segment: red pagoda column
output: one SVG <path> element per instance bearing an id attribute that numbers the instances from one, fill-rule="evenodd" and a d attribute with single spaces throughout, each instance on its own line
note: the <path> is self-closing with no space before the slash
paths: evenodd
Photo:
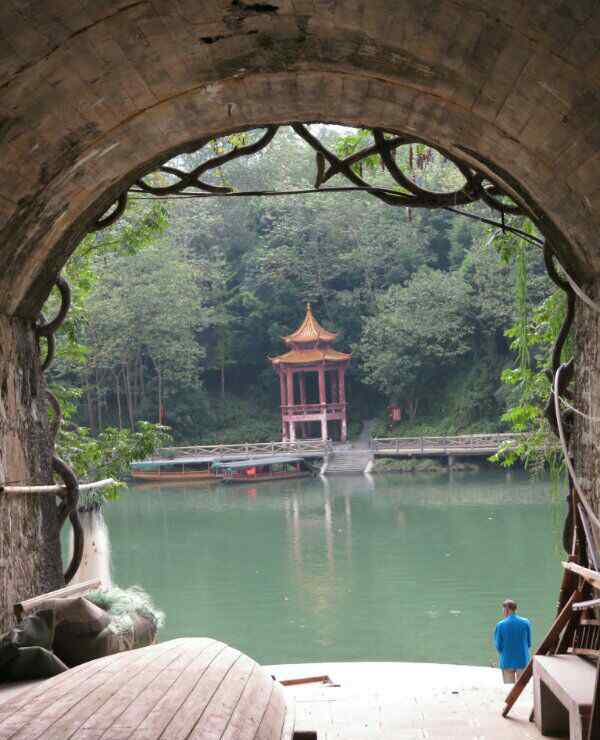
<path id="1" fill-rule="evenodd" d="M 280 392 L 280 398 L 282 417 L 282 438 L 284 442 L 288 441 L 288 426 L 285 417 L 284 407 L 286 406 L 287 402 L 287 397 L 286 380 L 283 369 L 279 368 Z"/>
<path id="2" fill-rule="evenodd" d="M 323 441 L 326 441 L 328 437 L 327 424 L 327 402 L 326 398 L 325 375 L 324 367 L 320 366 L 318 370 L 319 386 L 319 395 L 321 418 L 321 437 Z"/>
<path id="3" fill-rule="evenodd" d="M 339 403 L 339 385 L 336 370 L 329 370 L 331 386 L 332 400 L 333 403 Z"/>
<path id="4" fill-rule="evenodd" d="M 288 406 L 293 408 L 294 404 L 294 377 L 293 372 L 291 368 L 286 368 L 287 382 L 287 388 Z M 295 425 L 294 421 L 290 420 L 288 423 L 289 433 L 289 441 L 293 442 L 296 440 Z"/>
<path id="5" fill-rule="evenodd" d="M 304 406 L 306 406 L 307 402 L 306 383 L 306 379 L 305 375 L 302 371 L 299 375 L 300 391 L 300 403 Z M 306 440 L 309 435 L 309 422 L 303 422 L 302 425 L 303 436 Z M 306 409 L 301 413 L 306 414 Z"/>
<path id="6" fill-rule="evenodd" d="M 343 405 L 343 411 L 341 421 L 341 432 L 340 437 L 342 442 L 347 441 L 347 418 L 346 409 L 345 386 L 345 366 L 341 365 L 338 368 L 338 387 L 339 403 Z"/>

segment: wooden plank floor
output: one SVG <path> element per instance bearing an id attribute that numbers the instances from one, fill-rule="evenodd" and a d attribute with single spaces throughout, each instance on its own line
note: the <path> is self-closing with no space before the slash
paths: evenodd
<path id="1" fill-rule="evenodd" d="M 288 705 L 282 686 L 251 659 L 223 643 L 207 638 L 182 638 L 89 662 L 15 693 L 5 701 L 0 701 L 0 740 L 123 740 L 131 738 L 138 740 L 290 740 L 293 729 L 293 704 Z"/>

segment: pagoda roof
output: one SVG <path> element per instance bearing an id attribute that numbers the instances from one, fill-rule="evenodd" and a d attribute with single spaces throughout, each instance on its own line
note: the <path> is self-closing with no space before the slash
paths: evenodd
<path id="1" fill-rule="evenodd" d="M 331 342 L 337 337 L 337 333 L 331 332 L 322 327 L 313 315 L 310 303 L 307 303 L 306 315 L 301 325 L 292 334 L 282 337 L 287 344 L 294 343 L 313 342 L 318 341 Z"/>
<path id="2" fill-rule="evenodd" d="M 331 348 L 313 348 L 311 349 L 294 349 L 274 358 L 271 358 L 271 362 L 275 365 L 285 364 L 292 365 L 302 365 L 323 362 L 340 362 L 349 361 L 353 355 L 340 352 Z"/>

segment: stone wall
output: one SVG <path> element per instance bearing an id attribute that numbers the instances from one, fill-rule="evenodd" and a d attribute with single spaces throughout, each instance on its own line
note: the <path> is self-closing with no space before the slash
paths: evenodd
<path id="1" fill-rule="evenodd" d="M 442 146 L 496 178 L 534 215 L 576 278 L 600 275 L 600 18 L 598 0 L 271 0 L 265 4 L 236 0 L 106 0 L 94 3 L 0 2 L 0 413 L 0 476 L 37 482 L 49 479 L 44 400 L 29 322 L 36 316 L 56 277 L 92 221 L 149 165 L 208 136 L 266 123 L 322 120 L 408 132 Z M 57 532 L 51 500 L 0 498 L 0 614 L 15 600 L 60 582 Z M 599 416 L 598 317 L 587 317 L 583 310 L 578 320 L 579 404 Z M 583 454 L 582 473 L 598 496 L 597 428 L 581 423 L 576 443 Z"/>
<path id="2" fill-rule="evenodd" d="M 17 485 L 46 483 L 50 480 L 50 460 L 47 441 L 47 418 L 44 381 L 41 377 L 35 342 L 30 322 L 0 315 L 0 481 L 13 482 Z M 17 601 L 63 585 L 54 496 L 12 495 L 0 493 L 0 633 L 12 621 L 12 605 Z"/>
<path id="3" fill-rule="evenodd" d="M 600 223 L 600 5 L 594 0 L 505 0 L 273 0 L 267 4 L 229 0 L 107 0 L 99 4 L 3 3 L 0 8 L 0 285 L 0 312 L 35 315 L 55 276 L 108 196 L 131 181 L 131 175 L 160 155 L 208 135 L 266 122 L 325 120 L 370 125 L 411 132 L 508 173 L 577 271 L 600 272 L 596 235 Z"/>
<path id="4" fill-rule="evenodd" d="M 575 376 L 570 388 L 574 390 L 576 401 L 575 406 L 593 418 L 600 419 L 600 313 L 595 312 L 579 299 L 576 310 L 575 331 Z M 589 495 L 595 510 L 600 513 L 600 422 L 591 420 L 576 414 L 575 421 L 575 430 L 571 445 L 574 456 L 577 475 L 584 490 Z M 600 306 L 600 281 L 595 281 L 586 285 L 588 295 Z"/>

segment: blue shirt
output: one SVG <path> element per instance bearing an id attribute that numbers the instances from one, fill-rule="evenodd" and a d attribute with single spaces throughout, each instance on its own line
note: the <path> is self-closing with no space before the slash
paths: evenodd
<path id="1" fill-rule="evenodd" d="M 529 620 L 514 614 L 512 614 L 497 623 L 494 633 L 494 640 L 496 648 L 500 656 L 500 669 L 524 669 L 529 661 L 529 650 L 531 646 L 531 626 Z"/>

